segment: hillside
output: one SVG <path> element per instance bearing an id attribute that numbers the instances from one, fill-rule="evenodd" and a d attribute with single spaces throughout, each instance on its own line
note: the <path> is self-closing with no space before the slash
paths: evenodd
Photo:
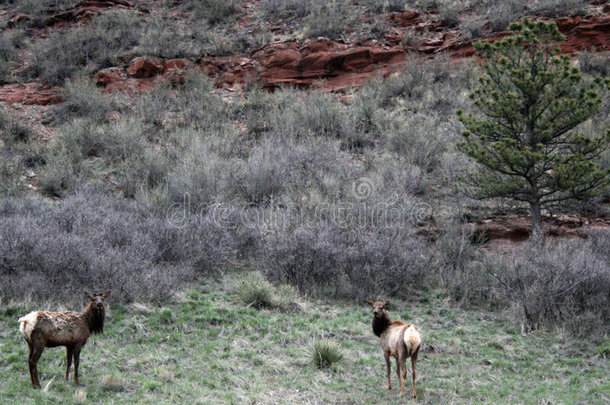
<path id="1" fill-rule="evenodd" d="M 396 303 L 390 314 L 421 326 L 426 346 L 421 363 L 421 403 L 493 403 L 606 403 L 610 396 L 607 355 L 610 318 L 610 190 L 606 188 L 593 198 L 558 203 L 542 210 L 546 244 L 529 243 L 531 228 L 527 204 L 500 198 L 479 201 L 465 190 L 462 175 L 475 164 L 456 148 L 464 128 L 455 112 L 473 110 L 472 94 L 484 72 L 472 43 L 480 39 L 496 40 L 509 35 L 509 23 L 527 18 L 555 23 L 566 40 L 558 44 L 585 85 L 610 75 L 610 4 L 606 1 L 562 0 L 459 1 L 429 0 L 179 0 L 7 0 L 0 4 L 0 298 L 2 302 L 0 348 L 5 374 L 0 399 L 60 402 L 206 402 L 216 397 L 222 403 L 393 403 L 398 391 L 385 392 L 382 358 L 363 298 L 389 299 Z M 64 350 L 46 350 L 39 365 L 45 383 L 57 376 L 46 392 L 28 392 L 26 347 L 17 333 L 15 318 L 35 309 L 78 309 L 83 291 L 112 290 L 107 333 L 90 342 L 83 352 L 84 388 L 60 382 Z M 270 289 L 287 293 L 288 305 L 259 309 L 240 301 L 235 286 L 253 270 L 262 274 Z M 309 348 L 316 337 L 336 339 L 345 358 L 332 370 L 317 371 L 309 361 Z M 589 140 L 609 131 L 610 99 L 602 90 L 598 112 L 573 129 Z M 599 150 L 594 160 L 602 168 L 610 168 L 610 150 Z"/>

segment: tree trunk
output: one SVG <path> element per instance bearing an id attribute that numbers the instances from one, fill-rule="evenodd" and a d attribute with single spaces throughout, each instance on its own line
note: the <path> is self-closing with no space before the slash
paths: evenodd
<path id="1" fill-rule="evenodd" d="M 545 237 L 543 228 L 542 223 L 540 204 L 537 202 L 535 203 L 530 203 L 530 208 L 532 231 L 530 240 L 538 244 L 544 244 Z"/>

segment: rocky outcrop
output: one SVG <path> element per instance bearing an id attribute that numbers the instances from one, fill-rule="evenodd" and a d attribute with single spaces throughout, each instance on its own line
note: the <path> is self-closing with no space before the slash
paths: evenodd
<path id="1" fill-rule="evenodd" d="M 145 57 L 137 57 L 130 63 L 127 69 L 127 72 L 130 76 L 141 79 L 144 78 L 150 78 L 156 76 L 160 74 L 164 71 L 164 63 L 161 59 L 157 58 Z"/>
<path id="2" fill-rule="evenodd" d="M 216 85 L 219 87 L 231 87 L 240 86 L 250 82 L 254 83 L 258 81 L 258 65 L 256 61 L 252 59 L 243 57 L 205 57 L 197 60 L 197 65 L 202 71 L 215 78 Z"/>
<path id="3" fill-rule="evenodd" d="M 610 16 L 594 16 L 567 18 L 563 18 L 556 20 L 559 29 L 566 37 L 566 41 L 560 45 L 563 52 L 568 53 L 573 53 L 588 49 L 595 48 L 597 51 L 610 49 Z"/>
<path id="4" fill-rule="evenodd" d="M 516 215 L 499 215 L 483 220 L 477 221 L 474 225 L 473 240 L 481 240 L 488 241 L 501 239 L 516 242 L 527 240 L 531 232 L 531 226 L 529 218 Z M 610 218 L 584 218 L 568 215 L 560 216 L 546 219 L 544 225 L 546 235 L 550 237 L 579 237 L 586 238 L 590 232 L 602 229 L 606 230 L 610 228 Z"/>
<path id="5" fill-rule="evenodd" d="M 403 49 L 399 47 L 367 46 L 353 47 L 322 38 L 299 45 L 296 41 L 270 45 L 254 54 L 252 58 L 238 57 L 205 57 L 193 62 L 186 59 L 174 59 L 163 61 L 157 58 L 139 57 L 133 60 L 126 69 L 112 68 L 100 71 L 97 76 L 97 84 L 109 91 L 117 90 L 124 86 L 129 90 L 147 87 L 159 79 L 166 79 L 176 83 L 183 82 L 185 73 L 190 69 L 196 68 L 214 77 L 217 87 L 240 87 L 251 81 L 271 89 L 285 85 L 302 87 L 317 86 L 331 90 L 338 90 L 363 84 L 367 79 L 376 74 L 385 74 L 389 72 L 389 68 L 406 61 L 406 55 Z"/>
<path id="6" fill-rule="evenodd" d="M 104 69 L 98 72 L 96 78 L 96 84 L 109 92 L 116 91 L 123 91 L 129 93 L 135 93 L 152 88 L 158 80 L 167 80 L 174 84 L 183 84 L 188 70 L 194 68 L 194 63 L 186 59 L 170 59 L 164 61 L 158 58 L 140 57 L 136 57 L 129 65 L 126 69 L 117 67 Z"/>
<path id="7" fill-rule="evenodd" d="M 55 104 L 63 101 L 58 88 L 56 88 L 36 82 L 30 82 L 32 83 L 18 84 L 8 84 L 0 87 L 0 101 L 9 104 L 19 103 L 26 105 L 46 105 Z"/>
<path id="8" fill-rule="evenodd" d="M 53 8 L 49 8 L 46 12 L 47 17 L 41 20 L 27 14 L 17 14 L 10 18 L 7 24 L 9 28 L 19 25 L 25 22 L 32 22 L 36 21 L 40 26 L 48 27 L 77 22 L 81 22 L 90 20 L 92 16 L 96 15 L 110 8 L 129 8 L 133 7 L 132 1 L 124 0 L 82 0 L 72 7 L 65 10 L 60 10 Z"/>
<path id="9" fill-rule="evenodd" d="M 387 73 L 389 67 L 406 62 L 406 55 L 403 49 L 399 47 L 369 46 L 351 47 L 323 38 L 307 42 L 301 46 L 294 42 L 271 45 L 256 53 L 253 57 L 259 64 L 259 81 L 265 88 L 275 88 L 283 85 L 300 86 L 307 86 L 318 85 L 326 89 L 336 90 L 361 84 L 374 74 Z"/>
<path id="10" fill-rule="evenodd" d="M 249 83 L 256 83 L 269 89 L 285 86 L 308 87 L 313 86 L 332 91 L 337 91 L 364 84 L 371 76 L 387 74 L 395 67 L 406 61 L 407 52 L 430 54 L 447 53 L 455 58 L 472 56 L 476 52 L 471 41 L 463 41 L 461 34 L 455 30 L 449 30 L 433 20 L 425 20 L 415 11 L 388 14 L 388 20 L 394 27 L 405 28 L 427 33 L 427 37 L 416 45 L 405 45 L 401 38 L 404 33 L 394 30 L 388 36 L 390 45 L 373 42 L 357 45 L 342 43 L 323 38 L 301 42 L 295 40 L 266 46 L 249 57 L 203 57 L 196 61 L 177 59 L 163 61 L 155 58 L 140 57 L 133 60 L 125 71 L 113 69 L 100 72 L 97 79 L 98 84 L 110 92 L 123 87 L 129 91 L 149 88 L 158 79 L 170 80 L 174 84 L 183 83 L 186 70 L 196 68 L 210 75 L 218 87 L 239 87 Z M 583 17 L 560 18 L 555 21 L 566 39 L 561 45 L 563 52 L 574 53 L 591 48 L 602 50 L 610 50 L 610 15 L 591 15 Z M 484 38 L 493 41 L 506 36 L 511 32 L 499 32 Z"/>
<path id="11" fill-rule="evenodd" d="M 560 44 L 561 51 L 565 53 L 572 54 L 585 50 L 594 48 L 598 51 L 610 50 L 610 15 L 592 15 L 583 17 L 565 17 L 554 20 L 560 31 L 565 35 L 566 40 Z M 453 57 L 467 57 L 475 54 L 475 50 L 472 44 L 475 41 L 461 41 L 459 36 L 451 38 L 449 41 L 443 41 L 432 53 L 447 52 Z M 491 41 L 496 40 L 511 34 L 511 32 L 506 31 L 480 38 Z"/>

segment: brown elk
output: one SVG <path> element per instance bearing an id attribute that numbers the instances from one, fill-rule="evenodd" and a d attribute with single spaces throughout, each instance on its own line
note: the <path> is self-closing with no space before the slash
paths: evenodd
<path id="1" fill-rule="evenodd" d="M 110 291 L 104 293 L 84 294 L 91 301 L 81 314 L 73 311 L 64 312 L 34 311 L 19 319 L 21 332 L 30 350 L 28 364 L 32 385 L 36 388 L 41 388 L 37 370 L 37 363 L 44 349 L 50 347 L 65 346 L 67 350 L 67 365 L 65 378 L 68 382 L 71 363 L 74 358 L 74 382 L 78 385 L 78 372 L 80 353 L 91 333 L 103 333 L 105 315 L 104 300 L 110 295 Z"/>
<path id="2" fill-rule="evenodd" d="M 388 389 L 391 389 L 391 381 L 390 377 L 391 371 L 390 356 L 395 357 L 396 361 L 396 366 L 400 387 L 400 396 L 404 396 L 406 375 L 407 371 L 406 366 L 406 359 L 410 356 L 412 367 L 412 397 L 415 398 L 417 394 L 415 386 L 416 376 L 416 364 L 421 342 L 421 336 L 417 327 L 413 324 L 407 324 L 400 320 L 390 320 L 386 310 L 389 306 L 390 302 L 374 302 L 368 299 L 366 301 L 373 309 L 372 329 L 376 336 L 380 337 L 380 344 L 385 357 L 387 373 Z"/>

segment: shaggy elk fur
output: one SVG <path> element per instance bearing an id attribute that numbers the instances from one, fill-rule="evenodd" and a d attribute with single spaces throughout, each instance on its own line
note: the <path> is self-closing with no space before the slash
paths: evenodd
<path id="1" fill-rule="evenodd" d="M 400 384 L 400 396 L 404 396 L 406 375 L 407 371 L 406 366 L 406 359 L 410 356 L 412 367 L 412 397 L 415 398 L 417 394 L 415 386 L 416 376 L 416 364 L 421 342 L 421 336 L 417 328 L 414 324 L 407 324 L 399 320 L 390 320 L 386 310 L 389 306 L 389 301 L 383 302 L 373 302 L 368 299 L 366 301 L 373 309 L 373 315 L 372 328 L 376 336 L 380 337 L 380 344 L 383 351 L 386 363 L 387 373 L 388 389 L 391 389 L 391 381 L 390 377 L 391 371 L 390 356 L 395 357 L 398 377 Z"/>
<path id="2" fill-rule="evenodd" d="M 32 385 L 36 388 L 41 388 L 37 370 L 37 363 L 45 347 L 65 346 L 67 350 L 67 365 L 65 378 L 68 382 L 71 363 L 74 358 L 74 382 L 78 385 L 78 372 L 80 352 L 92 333 L 103 333 L 105 315 L 104 300 L 110 295 L 110 291 L 104 293 L 84 294 L 91 301 L 81 314 L 73 311 L 63 312 L 34 311 L 19 319 L 20 325 L 20 331 L 28 345 L 30 351 L 29 358 L 29 369 Z"/>

